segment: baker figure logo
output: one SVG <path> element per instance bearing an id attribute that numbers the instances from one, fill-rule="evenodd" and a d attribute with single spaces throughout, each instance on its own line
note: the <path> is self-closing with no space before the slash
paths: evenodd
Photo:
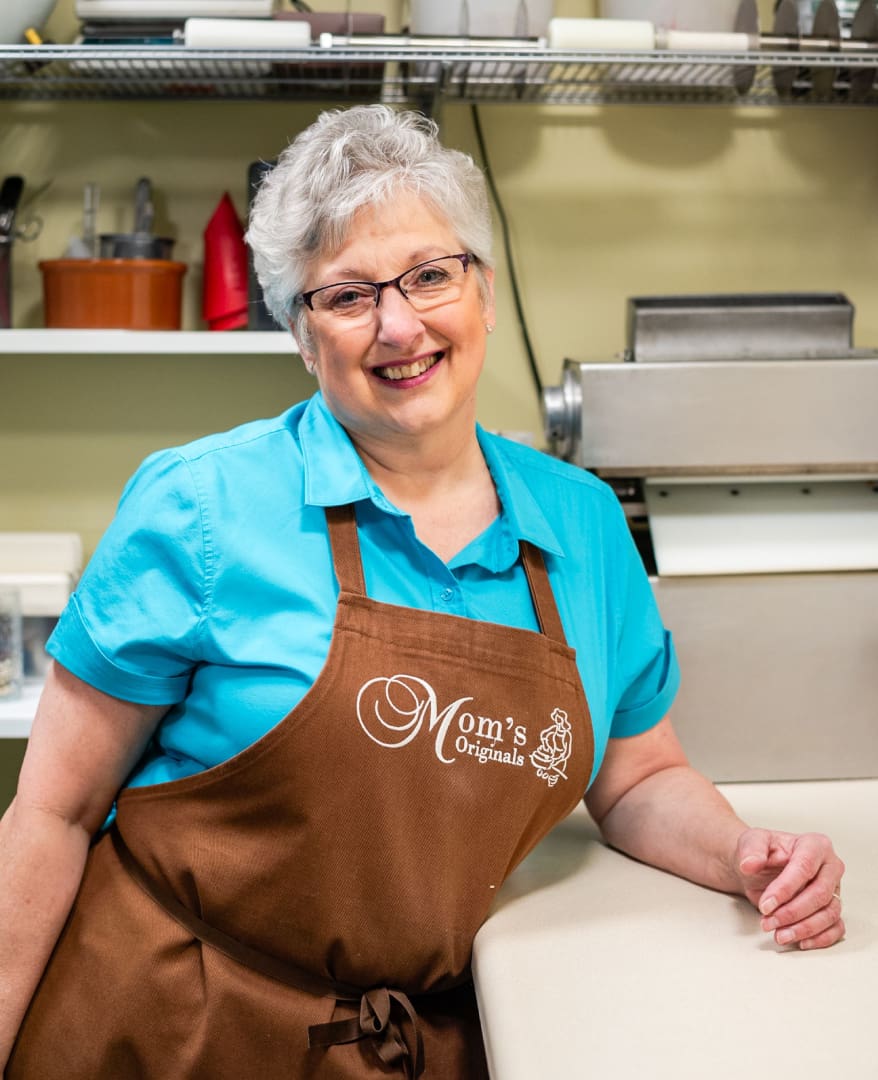
<path id="1" fill-rule="evenodd" d="M 530 760 L 538 776 L 545 779 L 550 787 L 554 787 L 560 778 L 567 779 L 565 769 L 572 750 L 572 730 L 565 711 L 557 707 L 551 714 L 553 725 L 544 729 L 540 734 L 540 746 L 530 754 Z"/>

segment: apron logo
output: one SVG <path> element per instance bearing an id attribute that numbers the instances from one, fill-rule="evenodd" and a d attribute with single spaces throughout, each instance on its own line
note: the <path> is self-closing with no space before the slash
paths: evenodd
<path id="1" fill-rule="evenodd" d="M 387 749 L 399 749 L 408 745 L 424 730 L 435 737 L 434 749 L 437 759 L 444 764 L 452 764 L 458 755 L 474 757 L 481 765 L 489 761 L 523 768 L 527 761 L 522 750 L 528 743 L 528 729 L 508 715 L 503 721 L 476 714 L 465 707 L 475 700 L 472 696 L 462 696 L 440 708 L 435 690 L 423 679 L 406 673 L 387 677 L 376 677 L 363 684 L 357 694 L 356 711 L 361 730 L 376 744 Z M 554 787 L 559 778 L 568 779 L 565 771 L 572 749 L 572 730 L 565 711 L 556 708 L 550 716 L 554 723 L 540 732 L 540 746 L 528 756 L 538 776 Z"/>
<path id="2" fill-rule="evenodd" d="M 426 722 L 430 733 L 438 727 L 436 738 L 436 756 L 444 763 L 450 763 L 456 759 L 446 757 L 444 743 L 450 726 L 464 704 L 472 701 L 473 697 L 460 697 L 440 711 L 435 692 L 426 681 L 413 675 L 399 674 L 389 677 L 378 677 L 368 681 L 361 688 L 357 697 L 357 716 L 363 731 L 377 744 L 386 748 L 398 748 L 408 745 L 418 734 Z M 461 724 L 466 716 L 475 721 L 471 714 L 463 713 L 460 718 Z"/>
<path id="3" fill-rule="evenodd" d="M 435 755 L 443 764 L 452 764 L 457 756 L 449 756 L 451 742 L 458 755 L 474 756 L 481 764 L 489 760 L 523 767 L 526 758 L 515 748 L 525 746 L 527 739 L 527 730 L 510 716 L 503 721 L 475 714 L 463 707 L 475 699 L 471 696 L 462 696 L 440 710 L 435 690 L 424 680 L 413 675 L 400 674 L 389 677 L 380 677 L 367 681 L 357 695 L 357 715 L 362 730 L 379 746 L 395 749 L 408 745 L 424 727 L 431 733 L 435 732 Z M 507 735 L 511 738 L 514 749 L 501 749 Z"/>
<path id="4" fill-rule="evenodd" d="M 572 731 L 566 712 L 557 707 L 551 714 L 553 725 L 544 729 L 540 734 L 540 746 L 530 754 L 530 760 L 538 776 L 546 780 L 550 787 L 554 787 L 559 778 L 567 779 L 565 769 L 572 750 Z"/>

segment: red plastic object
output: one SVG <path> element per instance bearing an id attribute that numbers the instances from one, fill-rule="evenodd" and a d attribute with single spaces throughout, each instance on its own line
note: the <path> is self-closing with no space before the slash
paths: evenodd
<path id="1" fill-rule="evenodd" d="M 225 192 L 204 230 L 204 261 L 202 313 L 209 330 L 223 331 L 246 327 L 248 320 L 248 301 L 247 256 L 243 229 L 229 194 Z"/>

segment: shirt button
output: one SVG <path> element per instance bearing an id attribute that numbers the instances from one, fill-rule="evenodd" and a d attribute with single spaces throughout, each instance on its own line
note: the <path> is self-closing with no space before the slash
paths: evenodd
<path id="1" fill-rule="evenodd" d="M 440 594 L 440 599 L 445 602 L 448 602 L 452 600 L 454 596 L 454 590 L 451 588 L 445 588 Z"/>

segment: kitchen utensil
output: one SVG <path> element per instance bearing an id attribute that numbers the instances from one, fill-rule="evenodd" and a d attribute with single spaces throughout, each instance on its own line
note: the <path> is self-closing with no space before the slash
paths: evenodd
<path id="1" fill-rule="evenodd" d="M 183 262 L 138 258 L 134 259 L 62 259 L 41 261 L 39 265 L 43 278 L 45 325 L 50 328 L 114 328 L 144 330 L 179 330 L 181 324 L 182 280 L 187 268 Z"/>
<path id="2" fill-rule="evenodd" d="M 0 190 L 0 237 L 9 237 L 12 233 L 16 213 L 21 197 L 24 185 L 22 177 L 15 175 L 5 177 Z"/>
<path id="3" fill-rule="evenodd" d="M 24 183 L 20 176 L 12 175 L 5 178 L 0 189 L 0 329 L 11 329 L 11 260 L 15 218 Z"/>
<path id="4" fill-rule="evenodd" d="M 83 205 L 83 239 L 91 257 L 97 256 L 98 247 L 96 224 L 97 214 L 100 198 L 100 189 L 96 183 L 89 183 L 84 186 Z"/>
<path id="5" fill-rule="evenodd" d="M 548 27 L 548 43 L 550 48 L 563 50 L 618 51 L 652 51 L 655 47 L 655 29 L 652 23 L 644 20 L 597 18 L 552 18 Z"/>
<path id="6" fill-rule="evenodd" d="M 171 259 L 174 242 L 173 238 L 153 235 L 154 211 L 151 180 L 143 176 L 136 184 L 134 198 L 134 231 L 130 233 L 116 233 L 100 234 L 99 254 L 101 259 L 132 259 L 167 260 Z"/>
<path id="7" fill-rule="evenodd" d="M 98 254 L 98 239 L 96 233 L 96 218 L 100 195 L 100 190 L 98 185 L 94 183 L 87 183 L 83 190 L 83 209 L 82 234 L 71 238 L 65 252 L 65 258 L 95 258 Z"/>
<path id="8" fill-rule="evenodd" d="M 311 46 L 311 30 L 307 23 L 262 19 L 196 18 L 187 18 L 184 25 L 184 43 L 186 47 L 201 48 L 303 49 Z"/>
<path id="9" fill-rule="evenodd" d="M 145 177 L 138 180 L 135 190 L 135 207 L 134 230 L 137 234 L 151 233 L 153 229 L 154 215 L 154 205 L 152 199 L 152 188 L 151 181 Z"/>

